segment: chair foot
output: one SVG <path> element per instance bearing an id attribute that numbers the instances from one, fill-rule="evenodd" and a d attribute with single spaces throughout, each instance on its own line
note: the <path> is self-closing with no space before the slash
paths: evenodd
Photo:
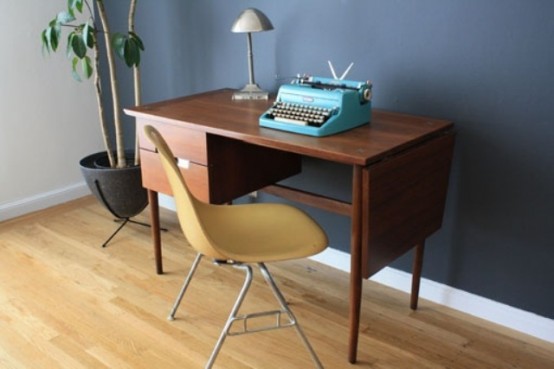
<path id="1" fill-rule="evenodd" d="M 246 273 L 246 277 L 243 286 L 231 311 L 228 319 L 222 331 L 206 365 L 204 369 L 211 369 L 223 344 L 236 317 L 242 303 L 251 284 L 252 278 L 252 269 L 249 265 L 241 264 L 228 264 L 216 262 L 217 265 L 231 265 L 238 269 L 243 269 Z"/>
<path id="2" fill-rule="evenodd" d="M 259 267 L 262 274 L 267 283 L 270 287 L 281 308 L 291 319 L 299 337 L 303 343 L 305 347 L 309 353 L 313 362 L 318 369 L 324 369 L 318 357 L 299 324 L 296 318 L 293 313 L 290 309 L 284 297 L 278 288 L 275 282 L 264 263 L 258 263 Z"/>
<path id="3" fill-rule="evenodd" d="M 167 320 L 173 321 L 175 318 L 175 314 L 188 287 L 197 268 L 199 263 L 204 255 L 197 253 L 196 257 L 186 278 L 185 279 L 180 291 L 168 316 Z"/>

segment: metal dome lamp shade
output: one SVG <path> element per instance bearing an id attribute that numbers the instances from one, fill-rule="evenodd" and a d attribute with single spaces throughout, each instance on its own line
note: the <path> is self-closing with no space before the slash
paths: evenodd
<path id="1" fill-rule="evenodd" d="M 239 15 L 232 26 L 231 31 L 235 33 L 247 33 L 247 39 L 248 66 L 249 76 L 249 82 L 242 90 L 238 91 L 233 94 L 233 99 L 238 100 L 263 99 L 268 99 L 268 92 L 264 91 L 256 84 L 254 76 L 253 65 L 252 38 L 251 32 L 261 32 L 271 30 L 274 28 L 272 24 L 265 14 L 254 8 L 248 8 Z"/>

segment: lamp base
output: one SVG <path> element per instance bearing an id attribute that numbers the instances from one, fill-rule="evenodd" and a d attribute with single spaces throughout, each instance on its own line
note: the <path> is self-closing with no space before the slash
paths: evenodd
<path id="1" fill-rule="evenodd" d="M 247 84 L 242 90 L 234 92 L 232 99 L 235 100 L 267 100 L 269 97 L 269 93 L 260 89 L 257 84 Z"/>

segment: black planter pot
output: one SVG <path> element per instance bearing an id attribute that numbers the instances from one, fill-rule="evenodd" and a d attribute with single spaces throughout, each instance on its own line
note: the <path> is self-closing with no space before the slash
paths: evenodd
<path id="1" fill-rule="evenodd" d="M 131 217 L 138 215 L 148 204 L 147 192 L 142 186 L 141 170 L 140 166 L 131 166 L 124 168 L 110 168 L 108 158 L 106 152 L 101 152 L 87 156 L 80 161 L 80 165 L 81 171 L 90 190 L 95 196 L 116 218 L 128 220 Z M 133 152 L 126 152 L 127 160 L 132 163 L 133 156 Z"/>

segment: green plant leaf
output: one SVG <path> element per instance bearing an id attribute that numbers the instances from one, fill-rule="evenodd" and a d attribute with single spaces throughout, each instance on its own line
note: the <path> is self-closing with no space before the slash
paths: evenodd
<path id="1" fill-rule="evenodd" d="M 67 6 L 70 11 L 73 11 L 73 9 L 77 9 L 80 13 L 82 13 L 83 5 L 84 0 L 68 0 Z"/>
<path id="2" fill-rule="evenodd" d="M 120 33 L 117 33 L 112 36 L 112 45 L 117 55 L 122 59 L 123 59 L 128 67 L 137 66 L 140 64 L 140 52 L 145 49 L 141 39 L 134 33 L 130 31 L 128 35 Z"/>
<path id="3" fill-rule="evenodd" d="M 137 43 L 134 39 L 130 38 L 126 41 L 125 46 L 125 57 L 124 59 L 128 67 L 137 66 L 140 64 L 140 52 L 139 47 Z"/>
<path id="4" fill-rule="evenodd" d="M 83 40 L 83 42 L 88 48 L 89 40 L 89 24 L 88 22 L 84 24 L 84 25 L 81 36 Z"/>
<path id="5" fill-rule="evenodd" d="M 93 70 L 93 69 L 90 57 L 86 56 L 81 60 L 83 75 L 88 79 L 92 76 Z"/>
<path id="6" fill-rule="evenodd" d="M 42 30 L 40 34 L 41 43 L 44 47 L 46 45 L 48 41 L 46 37 L 46 29 L 45 29 L 43 30 Z"/>
<path id="7" fill-rule="evenodd" d="M 46 34 L 47 32 L 47 30 L 45 28 L 41 33 L 41 40 L 43 48 L 43 53 L 46 49 L 46 51 L 50 52 L 50 48 L 48 39 Z"/>
<path id="8" fill-rule="evenodd" d="M 75 80 L 79 82 L 83 81 L 77 71 L 77 65 L 79 61 L 79 59 L 78 57 L 74 57 L 72 61 L 72 75 Z"/>
<path id="9" fill-rule="evenodd" d="M 61 25 L 57 22 L 57 18 L 53 18 L 49 23 L 47 28 L 43 32 L 43 45 L 50 51 L 56 51 L 58 46 L 61 35 Z"/>
<path id="10" fill-rule="evenodd" d="M 72 32 L 68 38 L 68 42 L 71 46 L 71 48 L 75 55 L 80 59 L 81 59 L 86 56 L 87 48 L 82 38 L 78 36 L 75 32 Z"/>
<path id="11" fill-rule="evenodd" d="M 144 51 L 145 49 L 143 42 L 139 36 L 135 33 L 133 32 L 129 32 L 130 38 L 134 39 L 137 43 L 137 44 L 140 49 L 140 50 Z"/>
<path id="12" fill-rule="evenodd" d="M 63 11 L 57 14 L 56 21 L 58 24 L 66 24 L 71 22 L 75 20 L 76 19 L 74 16 L 74 15 L 67 11 Z"/>
<path id="13" fill-rule="evenodd" d="M 66 56 L 69 58 L 74 54 L 72 48 L 72 44 L 74 36 L 75 37 L 77 37 L 74 31 L 68 35 L 68 36 L 66 52 Z"/>
<path id="14" fill-rule="evenodd" d="M 82 33 L 82 37 L 85 45 L 89 48 L 93 48 L 95 41 L 95 32 L 94 27 L 90 25 L 91 24 L 87 22 L 84 26 Z"/>
<path id="15" fill-rule="evenodd" d="M 127 37 L 125 34 L 119 33 L 114 33 L 112 37 L 112 45 L 116 54 L 122 59 L 126 58 L 125 57 L 125 52 L 124 50 Z"/>
<path id="16" fill-rule="evenodd" d="M 56 51 L 58 47 L 59 43 L 59 38 L 60 34 L 55 27 L 49 26 L 51 27 L 46 28 L 45 33 L 45 37 L 47 44 L 47 48 L 51 49 L 52 51 Z"/>

